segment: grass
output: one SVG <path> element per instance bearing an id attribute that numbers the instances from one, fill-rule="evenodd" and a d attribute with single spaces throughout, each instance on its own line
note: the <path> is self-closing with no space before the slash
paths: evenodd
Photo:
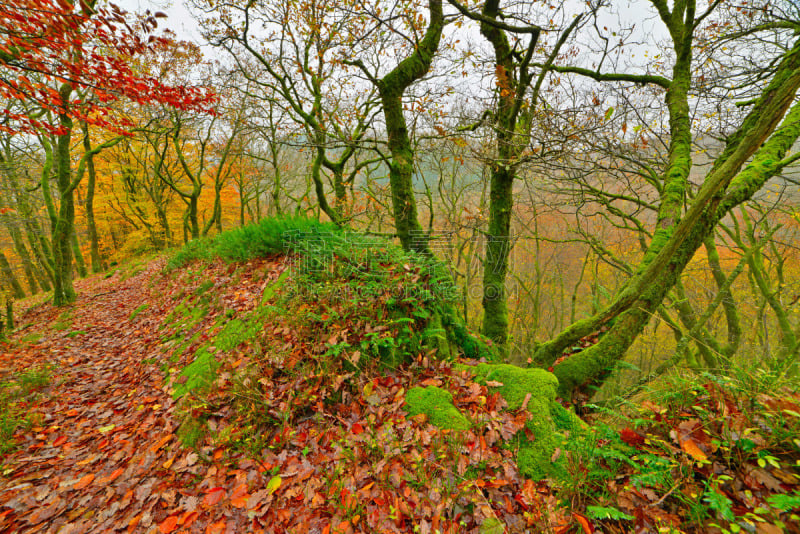
<path id="1" fill-rule="evenodd" d="M 70 329 L 72 325 L 73 320 L 72 313 L 72 309 L 67 309 L 59 315 L 55 323 L 53 323 L 53 329 L 60 331 L 64 331 Z"/>
<path id="2" fill-rule="evenodd" d="M 0 382 L 0 455 L 6 455 L 17 448 L 13 436 L 18 429 L 29 429 L 37 423 L 38 415 L 31 408 L 42 390 L 50 384 L 52 373 L 50 368 L 42 367 L 28 370 L 12 376 L 8 379 Z"/>
<path id="3" fill-rule="evenodd" d="M 263 218 L 260 222 L 224 232 L 212 238 L 203 238 L 191 241 L 184 246 L 168 261 L 167 269 L 176 269 L 182 267 L 195 260 L 210 260 L 221 258 L 227 261 L 246 261 L 253 258 L 287 253 L 296 251 L 298 243 L 304 238 L 311 236 L 341 235 L 343 231 L 331 223 L 323 223 L 316 220 L 302 217 Z"/>
<path id="4" fill-rule="evenodd" d="M 130 314 L 129 319 L 130 322 L 133 322 L 138 315 L 144 311 L 149 307 L 149 303 L 144 303 L 138 307 Z"/>

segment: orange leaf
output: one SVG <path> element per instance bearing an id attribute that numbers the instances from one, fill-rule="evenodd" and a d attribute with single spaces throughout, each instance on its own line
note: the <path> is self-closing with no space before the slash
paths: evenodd
<path id="1" fill-rule="evenodd" d="M 57 447 L 61 445 L 67 441 L 67 437 L 65 435 L 61 435 L 53 442 L 52 446 Z"/>
<path id="2" fill-rule="evenodd" d="M 163 534 L 168 534 L 172 532 L 177 529 L 178 523 L 178 517 L 173 515 L 166 518 L 159 526 L 159 531 Z"/>
<path id="3" fill-rule="evenodd" d="M 150 451 L 153 453 L 157 452 L 158 450 L 172 440 L 173 437 L 171 433 L 160 440 L 157 444 L 150 448 Z"/>
<path id="4" fill-rule="evenodd" d="M 73 489 L 78 490 L 84 489 L 86 487 L 93 481 L 95 476 L 92 474 L 87 474 L 80 479 L 73 487 Z"/>
<path id="5" fill-rule="evenodd" d="M 224 497 L 226 493 L 224 489 L 220 487 L 218 487 L 210 490 L 204 498 L 202 503 L 207 506 L 213 506 L 219 503 Z"/>
<path id="6" fill-rule="evenodd" d="M 216 523 L 208 525 L 206 529 L 206 534 L 219 534 L 225 531 L 226 525 L 224 521 L 221 521 Z"/>
<path id="7" fill-rule="evenodd" d="M 247 484 L 241 484 L 234 489 L 231 498 L 231 505 L 237 508 L 244 508 L 246 505 L 250 497 L 249 493 L 247 491 Z"/>
<path id="8" fill-rule="evenodd" d="M 691 437 L 681 442 L 681 446 L 684 451 L 691 456 L 696 460 L 702 462 L 707 460 L 707 455 L 702 451 L 698 445 Z"/>
<path id="9" fill-rule="evenodd" d="M 595 532 L 595 528 L 588 519 L 588 518 L 580 514 L 573 512 L 572 514 L 575 519 L 579 522 L 585 534 L 592 534 Z"/>
<path id="10" fill-rule="evenodd" d="M 133 532 L 136 528 L 138 524 L 141 519 L 141 513 L 130 520 L 128 524 L 128 531 L 129 533 Z"/>
<path id="11" fill-rule="evenodd" d="M 199 516 L 199 514 L 197 511 L 193 511 L 189 512 L 187 510 L 181 517 L 178 521 L 179 525 L 186 527 L 190 526 Z"/>

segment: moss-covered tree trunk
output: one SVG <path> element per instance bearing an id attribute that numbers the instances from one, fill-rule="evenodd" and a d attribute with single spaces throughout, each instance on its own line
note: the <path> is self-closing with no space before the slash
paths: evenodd
<path id="1" fill-rule="evenodd" d="M 342 225 L 342 218 L 337 206 L 331 206 L 327 200 L 322 175 L 322 164 L 324 157 L 324 147 L 318 135 L 316 153 L 312 162 L 311 171 L 311 178 L 313 182 L 318 204 L 320 208 L 336 225 Z"/>
<path id="2" fill-rule="evenodd" d="M 75 262 L 75 266 L 79 276 L 83 278 L 89 274 L 83 256 L 77 236 L 77 233 L 73 222 L 73 231 L 70 238 L 70 244 Z"/>
<path id="3" fill-rule="evenodd" d="M 100 253 L 99 241 L 96 224 L 94 210 L 94 201 L 96 185 L 96 172 L 87 122 L 84 121 L 81 123 L 83 131 L 83 146 L 87 159 L 86 163 L 88 176 L 87 181 L 87 193 L 85 201 L 85 205 L 88 237 L 90 244 L 90 256 L 92 272 L 97 273 L 103 271 L 104 267 L 104 261 Z"/>
<path id="4" fill-rule="evenodd" d="M 786 116 L 780 128 L 767 138 L 774 118 L 762 112 L 770 110 L 782 116 L 800 86 L 800 48 L 795 47 L 796 57 L 784 62 L 784 68 L 794 65 L 790 76 L 776 76 L 743 127 L 749 129 L 750 135 L 761 131 L 761 135 L 733 136 L 724 153 L 731 158 L 742 157 L 746 159 L 755 151 L 752 161 L 738 173 L 733 172 L 745 162 L 733 167 L 731 161 L 717 162 L 706 180 L 707 185 L 721 179 L 729 184 L 726 188 L 717 189 L 696 217 L 687 222 L 692 210 L 683 219 L 673 235 L 664 246 L 664 250 L 674 249 L 665 260 L 664 266 L 647 286 L 635 293 L 635 298 L 625 310 L 618 314 L 610 330 L 596 345 L 568 358 L 555 367 L 554 372 L 559 379 L 563 394 L 570 394 L 575 388 L 602 377 L 624 354 L 649 321 L 696 251 L 712 233 L 720 220 L 736 206 L 749 199 L 772 177 L 780 171 L 786 163 L 783 158 L 800 136 L 800 104 L 795 104 Z M 727 179 L 720 173 L 732 173 Z"/>
<path id="5" fill-rule="evenodd" d="M 21 260 L 23 269 L 31 294 L 38 294 L 39 288 L 36 273 L 30 254 L 25 244 L 21 234 L 18 228 L 11 226 L 7 228 L 14 244 L 14 249 Z"/>
<path id="6" fill-rule="evenodd" d="M 73 88 L 67 83 L 63 83 L 60 89 L 61 102 L 65 109 L 59 114 L 59 125 L 62 131 L 56 136 L 55 153 L 55 164 L 56 178 L 59 194 L 59 204 L 52 231 L 52 241 L 54 261 L 54 288 L 53 303 L 57 306 L 62 306 L 73 302 L 76 296 L 72 283 L 72 258 L 71 237 L 74 230 L 74 201 L 72 181 L 70 146 L 73 121 L 66 111 Z"/>
<path id="7" fill-rule="evenodd" d="M 9 261 L 3 252 L 0 250 L 0 272 L 7 286 L 11 288 L 12 293 L 14 297 L 19 299 L 25 297 L 25 292 L 15 275 Z"/>
<path id="8" fill-rule="evenodd" d="M 389 165 L 393 213 L 397 235 L 404 249 L 429 254 L 428 240 L 419 222 L 413 186 L 413 179 L 415 156 L 403 110 L 403 96 L 408 88 L 428 72 L 438 48 L 444 24 L 444 18 L 441 0 L 429 0 L 429 20 L 425 35 L 414 51 L 381 79 L 374 80 L 380 95 L 388 137 L 388 147 L 392 156 Z"/>
<path id="9" fill-rule="evenodd" d="M 513 188 L 520 156 L 527 145 L 530 133 L 530 121 L 519 121 L 521 113 L 530 117 L 530 111 L 523 113 L 523 105 L 532 105 L 524 100 L 532 78 L 528 69 L 533 50 L 538 40 L 538 29 L 532 35 L 527 54 L 522 60 L 516 59 L 512 52 L 505 30 L 498 28 L 495 23 L 501 14 L 498 0 L 488 0 L 481 11 L 484 18 L 480 26 L 480 32 L 492 45 L 495 56 L 495 67 L 497 106 L 493 113 L 496 144 L 496 156 L 490 164 L 490 208 L 485 260 L 483 266 L 483 320 L 482 333 L 497 344 L 505 354 L 508 334 L 508 323 L 506 283 L 511 245 L 511 219 L 513 207 Z"/>

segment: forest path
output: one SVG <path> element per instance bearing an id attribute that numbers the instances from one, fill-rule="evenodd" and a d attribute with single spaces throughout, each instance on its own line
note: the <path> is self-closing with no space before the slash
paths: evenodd
<path id="1" fill-rule="evenodd" d="M 38 330 L 43 336 L 32 344 L 18 343 L 0 355 L 0 378 L 38 366 L 52 365 L 52 380 L 42 400 L 30 410 L 41 415 L 31 430 L 16 432 L 21 441 L 16 451 L 0 459 L 0 532 L 57 532 L 61 534 L 96 532 L 170 532 L 179 528 L 209 532 L 243 531 L 246 520 L 237 508 L 218 509 L 216 514 L 204 513 L 203 506 L 221 497 L 219 489 L 209 492 L 208 484 L 197 484 L 205 476 L 219 475 L 219 486 L 225 486 L 227 467 L 198 461 L 198 454 L 179 445 L 172 413 L 176 406 L 165 387 L 158 328 L 163 317 L 176 302 L 164 297 L 164 280 L 158 283 L 163 262 L 156 260 L 130 279 L 96 276 L 77 282 L 78 301 L 70 308 L 56 309 L 46 303 L 23 312 L 17 324 L 32 324 L 21 336 Z M 239 470 L 228 483 L 246 480 L 249 474 Z M 131 315 L 145 303 L 150 307 L 131 322 Z M 60 321 L 62 330 L 53 329 Z"/>

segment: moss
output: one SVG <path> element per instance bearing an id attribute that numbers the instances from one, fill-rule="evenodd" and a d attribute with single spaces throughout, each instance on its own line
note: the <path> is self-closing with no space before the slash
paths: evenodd
<path id="1" fill-rule="evenodd" d="M 558 381 L 554 375 L 542 369 L 534 368 L 523 368 L 507 364 L 479 364 L 476 369 L 476 376 L 479 382 L 485 383 L 489 381 L 501 382 L 503 386 L 498 387 L 499 392 L 507 402 L 510 410 L 515 410 L 521 407 L 526 397 L 530 393 L 531 397 L 528 403 L 528 408 L 532 413 L 536 413 L 538 404 L 545 408 L 555 399 Z"/>
<path id="2" fill-rule="evenodd" d="M 445 359 L 449 360 L 453 358 L 453 348 L 446 334 L 446 331 L 443 326 L 441 315 L 435 311 L 427 324 L 425 331 L 422 334 L 424 346 L 429 349 L 436 349 L 437 353 L 437 359 Z"/>
<path id="3" fill-rule="evenodd" d="M 417 387 L 410 389 L 406 395 L 406 408 L 410 416 L 421 414 L 426 414 L 431 424 L 443 429 L 466 430 L 471 426 L 469 421 L 453 404 L 453 398 L 451 393 L 441 388 L 431 386 L 425 388 Z"/>
<path id="4" fill-rule="evenodd" d="M 529 438 L 526 432 L 519 432 L 512 441 L 513 445 L 517 447 L 517 464 L 520 474 L 528 478 L 539 480 L 545 478 L 564 479 L 567 474 L 563 455 L 556 450 L 566 445 L 566 439 L 564 435 L 555 431 L 552 427 L 552 421 L 546 421 L 544 417 L 540 416 L 538 421 L 528 421 L 527 428 L 534 438 Z"/>
<path id="5" fill-rule="evenodd" d="M 476 380 L 481 383 L 498 382 L 503 386 L 492 386 L 507 402 L 511 411 L 521 408 L 530 393 L 526 408 L 533 416 L 526 425 L 526 430 L 518 433 L 508 444 L 508 448 L 516 450 L 518 468 L 522 475 L 536 480 L 548 477 L 559 479 L 565 477 L 567 473 L 564 462 L 566 455 L 556 451 L 568 448 L 568 438 L 582 431 L 584 425 L 575 414 L 564 408 L 555 400 L 558 386 L 558 381 L 554 375 L 542 369 L 534 368 L 522 368 L 505 364 L 480 364 L 476 367 L 456 366 L 457 369 L 468 370 L 476 374 Z"/>
<path id="6" fill-rule="evenodd" d="M 137 316 L 142 312 L 146 310 L 149 306 L 149 303 L 144 303 L 138 307 L 130 314 L 129 318 L 129 322 L 130 322 L 134 321 Z"/>
<path id="7" fill-rule="evenodd" d="M 500 360 L 499 354 L 494 350 L 489 341 L 477 336 L 472 335 L 460 319 L 455 314 L 455 310 L 447 308 L 442 315 L 442 323 L 451 342 L 462 349 L 464 356 L 469 359 L 476 360 L 496 361 Z"/>
<path id="8" fill-rule="evenodd" d="M 214 281 L 208 280 L 199 285 L 193 292 L 194 295 L 198 296 L 202 295 L 208 291 L 209 289 L 213 288 L 215 284 Z"/>
<path id="9" fill-rule="evenodd" d="M 569 410 L 556 401 L 550 404 L 550 411 L 556 430 L 563 432 L 568 432 L 572 435 L 583 432 L 588 426 L 571 410 Z"/>

